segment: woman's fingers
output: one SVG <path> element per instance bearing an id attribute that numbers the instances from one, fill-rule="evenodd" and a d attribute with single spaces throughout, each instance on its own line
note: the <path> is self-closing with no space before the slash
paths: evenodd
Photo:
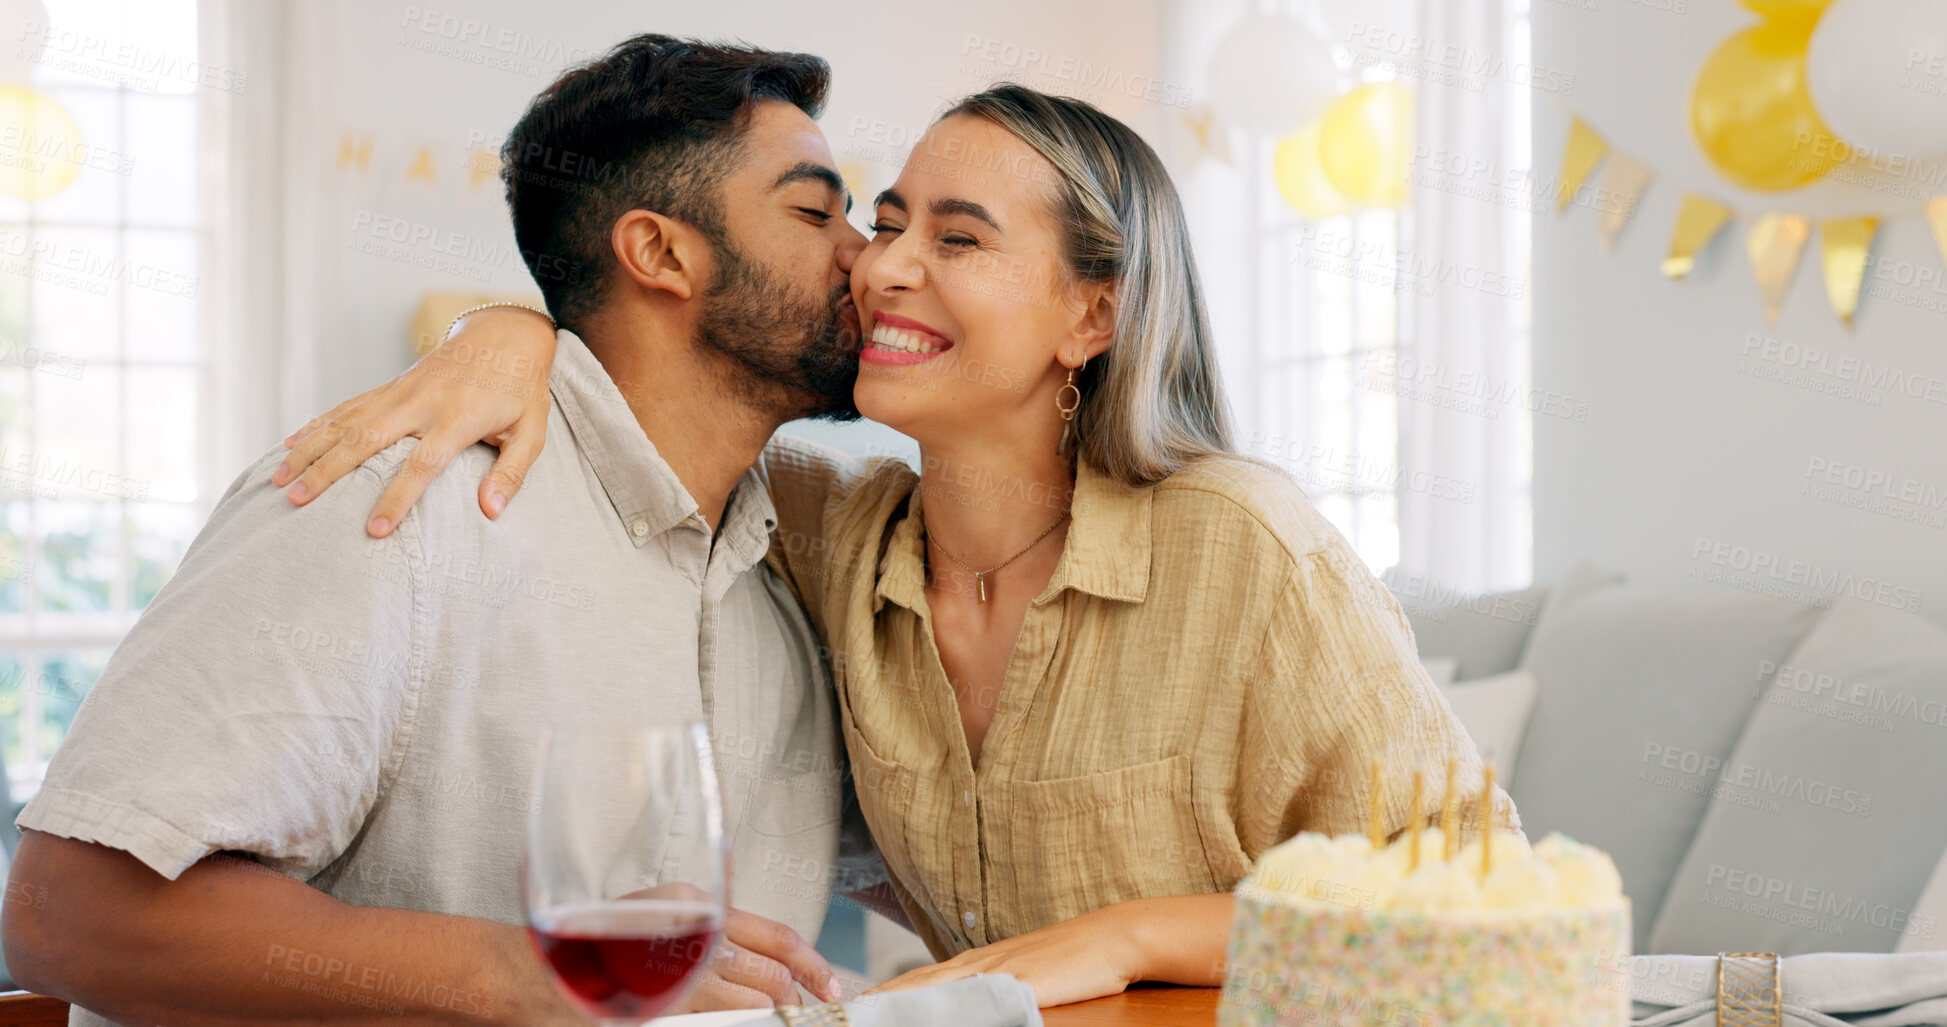
<path id="1" fill-rule="evenodd" d="M 342 402 L 307 423 L 296 431 L 285 437 L 284 443 L 287 448 L 293 448 L 297 443 L 330 422 L 357 407 L 389 386 L 389 382 Z M 291 474 L 301 471 L 303 467 L 292 467 Z M 273 482 L 281 487 L 285 483 L 276 481 L 274 476 Z"/>
<path id="2" fill-rule="evenodd" d="M 480 486 L 479 501 L 481 509 L 489 518 L 496 518 L 522 486 L 529 471 L 543 450 L 546 439 L 546 421 L 544 417 L 535 428 L 517 427 L 499 442 L 499 456 Z"/>
<path id="3" fill-rule="evenodd" d="M 301 474 L 286 492 L 293 505 L 304 505 L 338 480 L 358 467 L 367 459 L 405 436 L 419 434 L 423 427 L 405 418 L 413 416 L 395 409 L 371 415 L 356 409 L 336 421 L 327 424 L 298 443 L 286 463 L 309 457 Z"/>
<path id="4" fill-rule="evenodd" d="M 367 533 L 375 538 L 384 538 L 399 524 L 424 493 L 429 484 L 449 467 L 458 454 L 471 446 L 472 439 L 446 438 L 425 435 L 403 462 L 376 502 L 366 525 Z"/>

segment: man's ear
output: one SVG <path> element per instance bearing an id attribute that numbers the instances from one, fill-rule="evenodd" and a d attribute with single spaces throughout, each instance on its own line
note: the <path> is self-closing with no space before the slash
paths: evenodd
<path id="1" fill-rule="evenodd" d="M 641 288 L 663 291 L 681 300 L 689 300 L 706 273 L 703 256 L 707 248 L 694 230 L 664 215 L 646 210 L 636 209 L 627 212 L 615 222 L 611 234 L 611 244 L 623 275 Z"/>
<path id="2" fill-rule="evenodd" d="M 1077 296 L 1080 308 L 1073 328 L 1071 344 L 1063 346 L 1064 351 L 1072 351 L 1088 359 L 1093 359 L 1106 351 L 1114 340 L 1118 309 L 1117 287 L 1111 283 L 1087 283 L 1079 288 Z"/>

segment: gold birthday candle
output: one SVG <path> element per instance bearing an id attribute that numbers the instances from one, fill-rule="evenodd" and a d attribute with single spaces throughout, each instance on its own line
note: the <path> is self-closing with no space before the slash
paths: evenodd
<path id="1" fill-rule="evenodd" d="M 1420 840 L 1423 823 L 1422 811 L 1423 773 L 1415 769 L 1412 781 L 1412 795 L 1410 815 L 1411 819 L 1411 839 L 1409 849 L 1409 872 L 1417 870 L 1420 860 Z"/>
<path id="2" fill-rule="evenodd" d="M 1443 833 L 1443 861 L 1450 861 L 1454 856 L 1458 848 L 1457 813 L 1457 799 L 1455 790 L 1456 770 L 1456 761 L 1450 757 L 1446 766 L 1446 780 L 1441 819 L 1441 825 Z"/>
<path id="3" fill-rule="evenodd" d="M 1374 760 L 1371 766 L 1369 786 L 1369 809 L 1368 832 L 1374 850 L 1383 849 L 1385 841 L 1382 827 L 1381 808 L 1381 766 L 1379 760 Z"/>
<path id="4" fill-rule="evenodd" d="M 1491 868 L 1491 839 L 1493 832 L 1492 818 L 1493 806 L 1494 771 L 1492 765 L 1486 765 L 1484 775 L 1484 787 L 1480 802 L 1481 816 L 1483 824 L 1483 845 L 1481 871 L 1483 884 Z"/>

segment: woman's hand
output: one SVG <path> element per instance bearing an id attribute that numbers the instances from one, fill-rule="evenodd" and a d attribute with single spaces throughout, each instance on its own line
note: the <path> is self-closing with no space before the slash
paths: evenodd
<path id="1" fill-rule="evenodd" d="M 943 963 L 914 970 L 867 992 L 923 987 L 984 973 L 1008 973 L 1032 987 L 1040 1007 L 1063 1005 L 1122 992 L 1134 981 L 1154 981 L 1212 988 L 1223 984 L 1227 945 L 1235 907 L 1231 893 L 1126 900 L 1062 922 L 963 953 Z"/>
<path id="2" fill-rule="evenodd" d="M 1120 925 L 1117 907 L 1113 906 L 963 953 L 941 963 L 913 970 L 867 992 L 924 987 L 984 973 L 1008 973 L 1030 986 L 1040 1007 L 1061 1005 L 1122 992 L 1133 982 L 1145 979 L 1142 955 L 1128 931 Z"/>
<path id="3" fill-rule="evenodd" d="M 390 382 L 337 405 L 284 440 L 291 453 L 271 476 L 279 488 L 297 479 L 286 494 L 293 504 L 302 506 L 367 459 L 408 435 L 422 440 L 380 497 L 367 524 L 368 535 L 384 538 L 453 459 L 477 440 L 499 447 L 499 457 L 479 487 L 479 504 L 489 518 L 496 518 L 520 487 L 544 445 L 551 400 L 548 387 L 555 346 L 555 334 L 541 317 L 519 307 L 494 307 L 466 316 L 454 335 Z"/>

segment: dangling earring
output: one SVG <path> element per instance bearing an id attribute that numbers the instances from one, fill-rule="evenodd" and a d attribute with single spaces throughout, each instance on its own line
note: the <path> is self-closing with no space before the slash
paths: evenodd
<path id="1" fill-rule="evenodd" d="M 1064 422 L 1062 434 L 1057 449 L 1057 454 L 1065 458 L 1073 452 L 1073 445 L 1076 441 L 1074 420 L 1081 404 L 1081 394 L 1076 382 L 1077 371 L 1086 367 L 1086 357 L 1080 368 L 1071 368 L 1068 372 L 1066 382 L 1058 391 L 1056 399 L 1057 407 Z"/>

